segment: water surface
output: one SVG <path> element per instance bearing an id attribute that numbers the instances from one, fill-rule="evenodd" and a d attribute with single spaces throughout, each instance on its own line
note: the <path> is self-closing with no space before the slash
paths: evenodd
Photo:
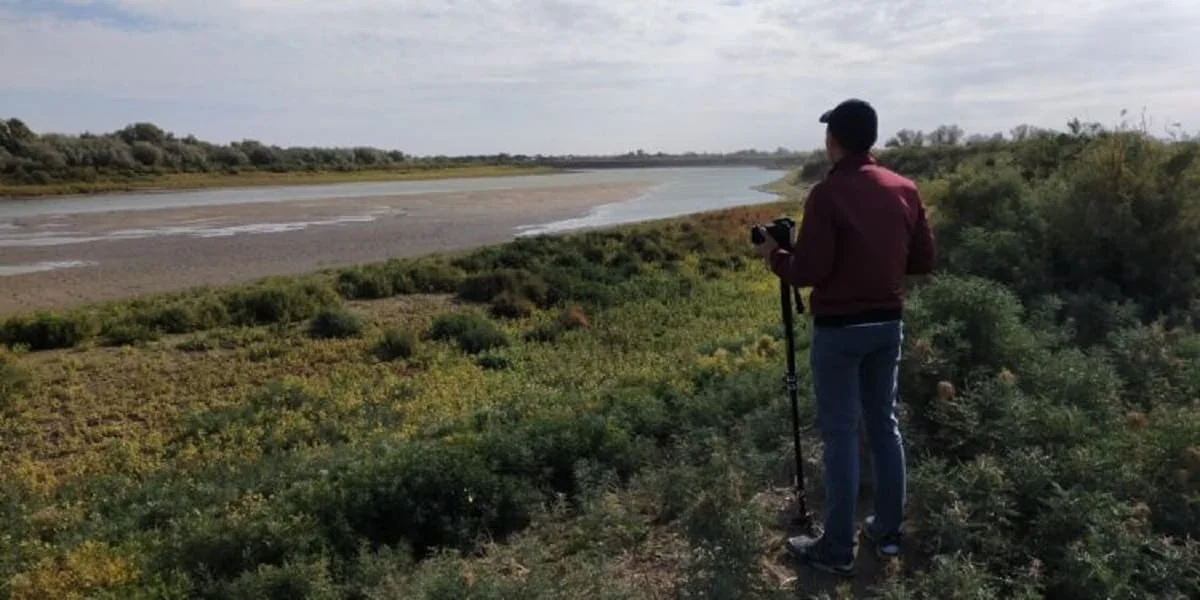
<path id="1" fill-rule="evenodd" d="M 685 200 L 679 194 L 693 194 L 701 205 L 713 198 L 739 194 L 754 197 L 748 188 L 777 179 L 781 171 L 742 167 L 713 168 L 610 169 L 538 175 L 384 182 L 359 182 L 335 184 L 226 188 L 191 191 L 147 192 L 13 199 L 0 201 L 0 232 L 14 219 L 38 216 L 256 203 L 282 202 L 334 198 L 358 198 L 446 192 L 535 189 L 603 183 L 645 182 L 660 185 L 657 202 L 678 203 Z M 688 180 L 703 181 L 705 185 L 686 185 Z"/>

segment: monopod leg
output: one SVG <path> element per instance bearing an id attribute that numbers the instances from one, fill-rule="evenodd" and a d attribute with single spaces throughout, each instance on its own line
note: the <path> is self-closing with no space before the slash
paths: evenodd
<path id="1" fill-rule="evenodd" d="M 800 431 L 795 353 L 794 317 L 791 291 L 791 286 L 781 280 L 780 286 L 781 294 L 781 304 L 787 349 L 787 369 L 785 380 L 791 404 L 793 425 L 793 432 L 796 468 L 797 515 L 793 518 L 793 524 L 803 528 L 805 533 L 812 533 L 813 524 L 807 505 L 807 501 L 800 436 Z"/>

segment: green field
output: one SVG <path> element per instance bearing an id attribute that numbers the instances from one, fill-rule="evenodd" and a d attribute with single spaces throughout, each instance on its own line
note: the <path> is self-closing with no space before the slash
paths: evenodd
<path id="1" fill-rule="evenodd" d="M 884 565 L 862 553 L 854 581 L 820 578 L 780 558 L 792 460 L 777 284 L 748 248 L 748 226 L 800 210 L 796 192 L 783 202 L 606 231 L 520 241 L 457 255 L 436 256 L 10 319 L 0 327 L 0 463 L 0 598 L 836 598 L 1187 598 L 1200 590 L 1200 337 L 1193 325 L 1200 251 L 1197 145 L 1167 144 L 1133 134 L 1084 132 L 976 148 L 901 148 L 886 156 L 921 178 L 944 259 L 937 277 L 913 282 L 901 379 L 902 417 L 910 461 L 910 536 L 903 560 Z M 805 429 L 806 472 L 814 505 L 821 501 L 820 443 Z M 813 422 L 802 319 L 799 363 L 803 423 Z M 778 189 L 803 185 L 790 177 Z"/>
<path id="2" fill-rule="evenodd" d="M 7 196 L 29 197 L 137 191 L 155 191 L 234 187 L 321 184 L 487 177 L 545 174 L 558 172 L 553 168 L 494 165 L 469 165 L 440 167 L 371 169 L 342 171 L 291 171 L 287 172 L 247 171 L 233 174 L 217 172 L 195 173 L 171 173 L 105 178 L 88 181 L 74 181 L 40 184 L 0 184 L 0 197 Z"/>

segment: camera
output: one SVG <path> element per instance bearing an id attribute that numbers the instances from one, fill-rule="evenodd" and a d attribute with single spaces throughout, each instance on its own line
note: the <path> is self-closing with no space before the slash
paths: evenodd
<path id="1" fill-rule="evenodd" d="M 758 245 L 765 241 L 758 227 L 762 226 L 781 248 L 790 249 L 792 244 L 793 232 L 795 225 L 795 221 L 790 218 L 784 217 L 776 219 L 770 224 L 755 226 L 751 228 L 751 240 L 753 244 Z"/>

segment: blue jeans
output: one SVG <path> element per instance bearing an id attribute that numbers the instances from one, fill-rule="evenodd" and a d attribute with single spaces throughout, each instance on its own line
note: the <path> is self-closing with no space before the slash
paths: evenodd
<path id="1" fill-rule="evenodd" d="M 859 417 L 863 420 L 872 452 L 875 472 L 874 523 L 872 533 L 882 536 L 898 531 L 903 517 L 907 482 L 904 447 L 896 412 L 898 370 L 903 336 L 903 324 L 900 320 L 836 328 L 814 327 L 810 349 L 811 370 L 817 406 L 817 424 L 824 446 L 824 476 L 825 490 L 823 542 L 834 557 L 850 558 L 853 552 L 857 501 L 859 485 Z"/>

